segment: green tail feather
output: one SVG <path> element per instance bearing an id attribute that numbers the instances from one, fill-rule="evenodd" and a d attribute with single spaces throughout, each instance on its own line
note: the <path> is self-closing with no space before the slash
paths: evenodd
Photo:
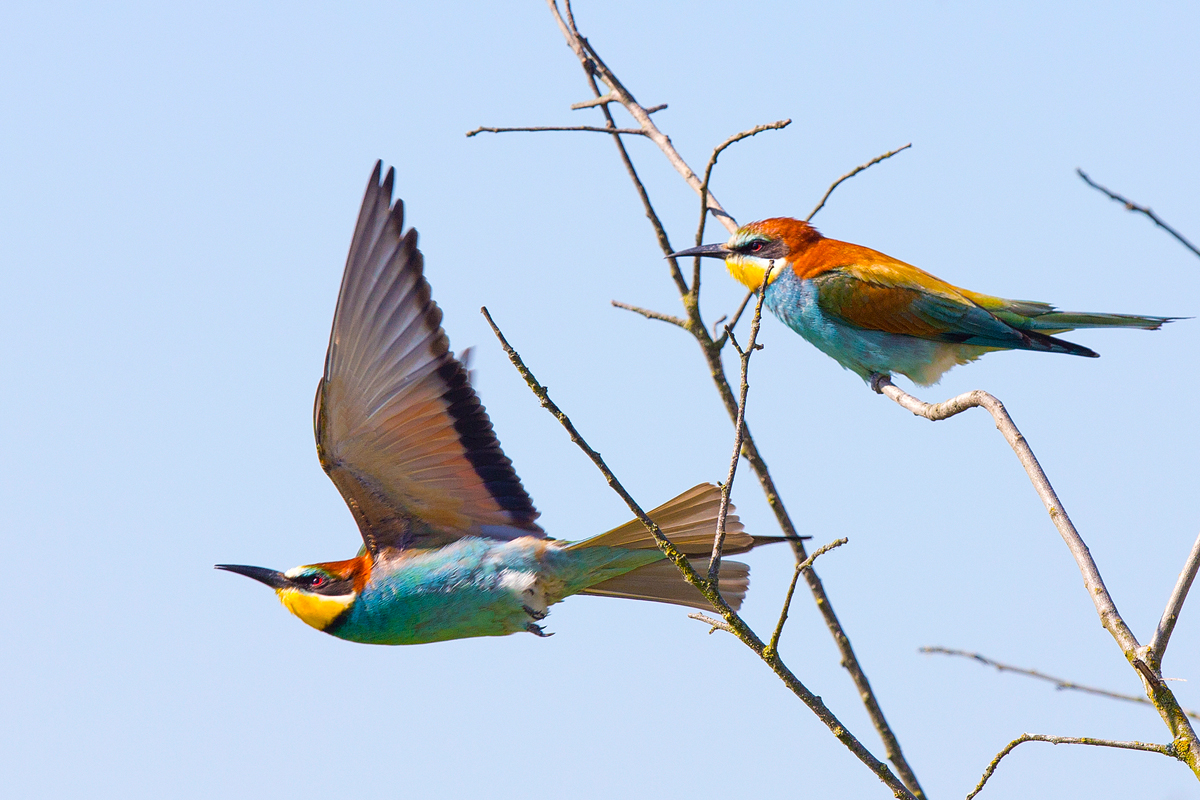
<path id="1" fill-rule="evenodd" d="M 1030 318 L 1026 324 L 1028 329 L 1052 333 L 1083 328 L 1103 328 L 1107 327 L 1134 328 L 1149 330 L 1158 330 L 1164 324 L 1181 318 L 1096 313 L 1062 312 L 1055 311 Z"/>

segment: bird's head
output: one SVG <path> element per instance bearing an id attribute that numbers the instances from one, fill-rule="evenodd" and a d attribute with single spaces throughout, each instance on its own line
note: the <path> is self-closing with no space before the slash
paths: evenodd
<path id="1" fill-rule="evenodd" d="M 821 239 L 821 235 L 806 222 L 790 218 L 771 218 L 746 224 L 738 229 L 726 243 L 705 245 L 676 252 L 673 257 L 697 256 L 723 258 L 732 276 L 750 289 L 759 290 L 770 270 L 768 284 L 777 278 L 785 264 Z"/>
<path id="2" fill-rule="evenodd" d="M 354 559 L 301 566 L 282 572 L 260 567 L 240 565 L 216 565 L 217 569 L 234 572 L 256 580 L 273 588 L 285 607 L 307 624 L 319 630 L 325 630 L 351 607 L 359 596 L 370 570 L 369 561 L 363 556 Z"/>

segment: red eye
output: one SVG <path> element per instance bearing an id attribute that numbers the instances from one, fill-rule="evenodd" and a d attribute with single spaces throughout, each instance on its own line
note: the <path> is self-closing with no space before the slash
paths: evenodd
<path id="1" fill-rule="evenodd" d="M 309 580 L 309 585 L 314 588 L 322 586 L 326 581 L 325 577 L 319 576 L 312 576 Z"/>
<path id="2" fill-rule="evenodd" d="M 757 252 L 763 250 L 763 242 L 759 241 L 756 241 L 751 244 L 749 248 L 750 252 Z"/>

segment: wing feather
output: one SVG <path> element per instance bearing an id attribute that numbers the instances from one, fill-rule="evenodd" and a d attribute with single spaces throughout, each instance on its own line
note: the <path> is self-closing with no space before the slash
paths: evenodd
<path id="1" fill-rule="evenodd" d="M 974 302 L 955 287 L 915 267 L 877 253 L 878 258 L 871 262 L 840 266 L 813 278 L 818 287 L 818 303 L 824 312 L 859 328 L 913 336 L 936 341 L 1011 348 L 1026 346 L 1029 338 Z"/>
<path id="2" fill-rule="evenodd" d="M 336 308 L 323 377 L 316 397 L 315 430 L 320 461 L 352 510 L 369 549 L 439 546 L 464 535 L 509 536 L 544 535 L 535 521 L 538 514 L 499 443 L 489 419 L 470 384 L 466 368 L 450 352 L 448 338 L 441 326 L 442 312 L 431 297 L 415 230 L 403 231 L 403 202 L 390 203 L 395 173 L 390 168 L 381 183 L 381 164 L 377 164 L 367 188 L 350 249 Z"/>

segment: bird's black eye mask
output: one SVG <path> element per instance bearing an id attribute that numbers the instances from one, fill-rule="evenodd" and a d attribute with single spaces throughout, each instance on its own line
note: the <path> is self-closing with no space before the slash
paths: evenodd
<path id="1" fill-rule="evenodd" d="M 787 256 L 788 249 L 783 240 L 774 240 L 754 239 L 730 248 L 732 252 L 740 255 L 766 259 L 782 259 Z"/>
<path id="2" fill-rule="evenodd" d="M 329 596 L 336 596 L 349 594 L 353 592 L 353 581 L 349 579 L 337 579 L 323 574 L 309 574 L 299 576 L 290 580 L 295 587 L 304 591 Z"/>

